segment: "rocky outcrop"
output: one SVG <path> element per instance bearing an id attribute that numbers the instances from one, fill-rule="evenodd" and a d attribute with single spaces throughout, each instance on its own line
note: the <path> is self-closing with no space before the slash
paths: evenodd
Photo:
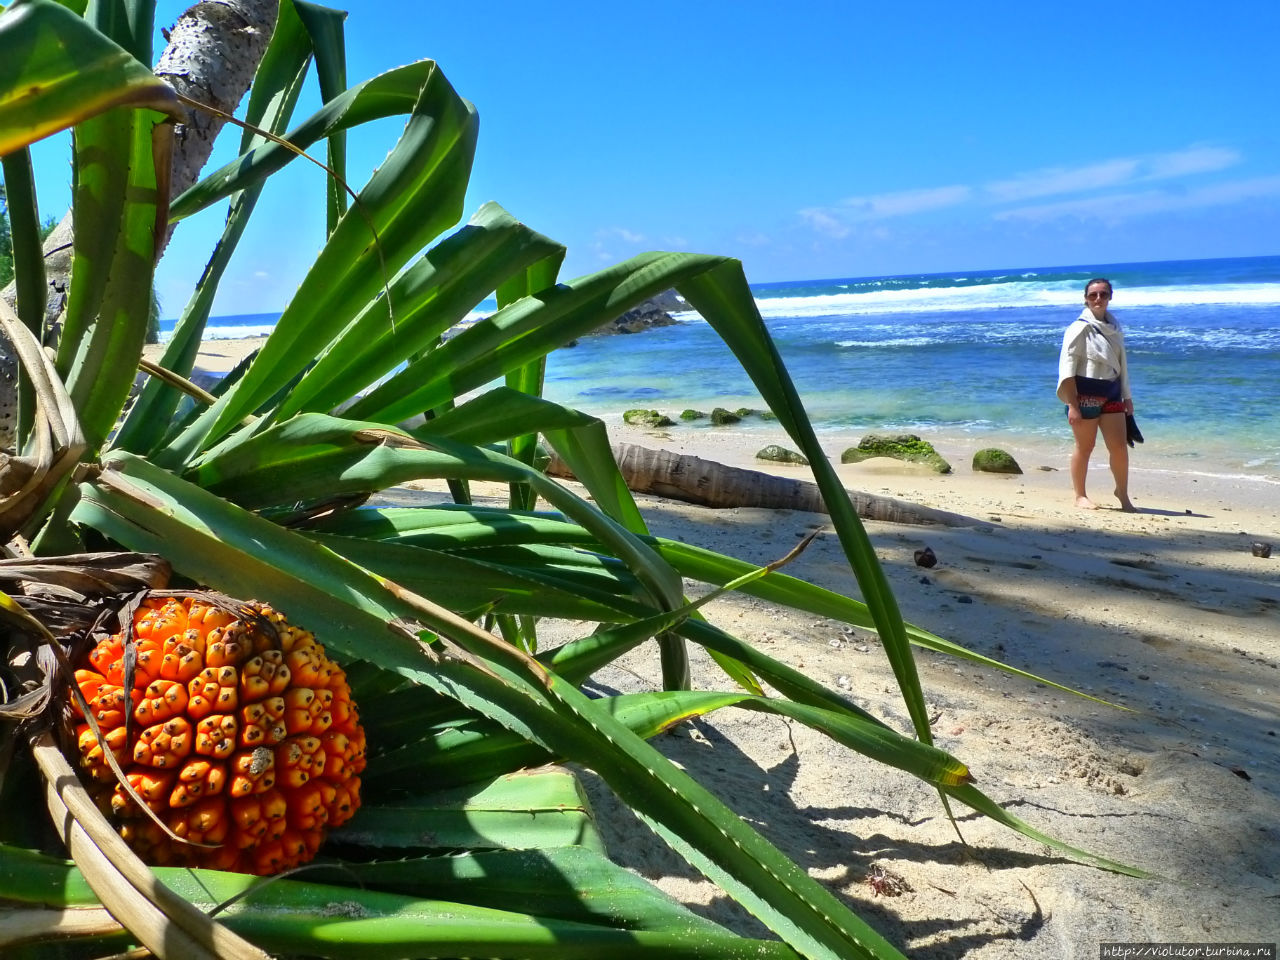
<path id="1" fill-rule="evenodd" d="M 952 469 L 949 463 L 937 453 L 931 444 L 915 435 L 900 435 L 892 437 L 870 434 L 863 437 L 858 446 L 846 449 L 841 457 L 841 463 L 854 463 L 877 457 L 887 457 L 909 462 L 915 462 L 925 464 L 938 473 L 949 474 Z"/>
<path id="2" fill-rule="evenodd" d="M 710 414 L 710 418 L 713 425 L 717 426 L 730 425 L 740 422 L 741 417 L 734 413 L 722 407 L 715 407 Z"/>
<path id="3" fill-rule="evenodd" d="M 760 460 L 797 465 L 809 465 L 808 459 L 801 454 L 779 445 L 768 445 L 757 452 L 756 458 Z"/>
<path id="4" fill-rule="evenodd" d="M 625 411 L 623 415 L 624 422 L 629 425 L 647 427 L 664 427 L 674 425 L 674 421 L 664 414 L 657 410 L 637 408 Z"/>
<path id="5" fill-rule="evenodd" d="M 668 309 L 688 309 L 687 304 L 672 307 L 665 304 L 673 303 L 667 295 L 674 297 L 674 290 L 645 301 L 596 329 L 591 335 L 596 336 L 638 333 L 652 328 L 673 325 L 678 322 L 671 317 Z M 674 303 L 684 304 L 677 296 Z"/>
<path id="6" fill-rule="evenodd" d="M 972 461 L 972 471 L 1006 474 L 1023 474 L 1022 469 L 1014 457 L 1005 451 L 998 448 L 988 448 L 977 451 L 974 455 Z"/>

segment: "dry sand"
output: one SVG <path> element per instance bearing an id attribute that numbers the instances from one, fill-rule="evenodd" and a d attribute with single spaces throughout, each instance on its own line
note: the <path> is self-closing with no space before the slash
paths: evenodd
<path id="1" fill-rule="evenodd" d="M 964 441 L 937 443 L 957 470 L 945 477 L 881 459 L 839 468 L 847 486 L 971 516 L 981 523 L 961 528 L 865 524 L 907 620 L 970 648 L 1130 708 L 1122 711 L 924 650 L 916 655 L 937 743 L 968 764 L 979 788 L 1018 816 L 1063 840 L 1160 875 L 1141 881 L 1086 867 L 958 807 L 961 845 L 934 792 L 908 776 L 864 760 L 796 723 L 728 710 L 659 738 L 657 746 L 711 786 L 745 818 L 913 957 L 1097 958 L 1100 942 L 1276 942 L 1280 932 L 1280 484 L 1186 476 L 1136 450 L 1131 490 L 1140 513 L 1076 510 L 1071 502 L 1064 441 L 1061 447 L 1006 446 L 1027 471 L 1018 477 L 975 474 L 967 467 L 973 449 Z M 711 603 L 709 618 L 909 733 L 907 715 L 876 637 L 739 596 Z M 710 510 L 659 498 L 638 498 L 653 532 L 761 563 L 778 558 L 826 517 L 817 514 L 751 509 Z M 751 933 L 761 928 L 670 853 L 597 785 L 590 790 L 613 855 L 701 912 Z M 807 470 L 755 463 L 754 449 L 785 440 L 780 431 L 677 427 L 655 433 L 609 423 L 613 438 L 802 478 Z M 858 596 L 835 536 L 822 536 L 787 569 L 790 575 Z M 599 689 L 634 690 L 657 683 L 656 654 L 645 648 L 598 677 Z M 218 340 L 201 366 L 222 370 L 246 345 Z M 728 681 L 704 658 L 696 658 L 695 683 L 723 688 Z M 878 870 L 901 881 L 898 895 L 878 894 L 866 880 Z M 1096 501 L 1110 485 L 1100 451 L 1090 472 Z M 939 563 L 929 571 L 915 565 L 913 552 L 932 547 Z M 831 436 L 823 447 L 834 458 L 858 436 Z M 1274 544 L 1271 560 L 1251 555 L 1255 540 Z"/>

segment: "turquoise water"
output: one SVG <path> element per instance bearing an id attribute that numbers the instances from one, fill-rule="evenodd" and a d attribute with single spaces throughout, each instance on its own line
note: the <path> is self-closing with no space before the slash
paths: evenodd
<path id="1" fill-rule="evenodd" d="M 1280 475 L 1280 257 L 1046 268 L 766 284 L 753 288 L 763 318 L 819 431 L 906 430 L 936 437 L 1009 438 L 1034 442 L 1067 437 L 1062 405 L 1055 399 L 1057 357 L 1063 331 L 1081 309 L 1084 283 L 1093 276 L 1108 276 L 1116 286 L 1112 310 L 1125 329 L 1137 417 L 1147 438 L 1146 452 L 1185 461 L 1190 468 L 1226 473 Z M 712 330 L 693 314 L 683 324 L 624 338 L 583 339 L 577 347 L 555 353 L 548 362 L 546 395 L 562 403 L 606 415 L 640 405 L 677 413 L 685 407 L 750 406 L 761 401 Z"/>
<path id="2" fill-rule="evenodd" d="M 1061 405 L 1055 397 L 1057 355 L 1063 330 L 1081 309 L 1083 286 L 1091 276 L 1108 276 L 1116 286 L 1112 309 L 1126 331 L 1136 412 L 1148 442 L 1141 452 L 1179 461 L 1198 471 L 1280 477 L 1280 257 L 1251 258 L 1015 269 L 763 284 L 753 287 L 757 304 L 819 431 L 909 430 L 929 437 L 1066 442 L 1067 433 Z M 582 339 L 577 346 L 555 352 L 548 360 L 546 395 L 557 402 L 609 417 L 639 405 L 674 414 L 685 408 L 759 406 L 759 395 L 712 330 L 694 314 L 681 314 L 681 324 L 630 336 Z M 238 337 L 269 332 L 278 313 L 212 319 L 209 337 Z"/>

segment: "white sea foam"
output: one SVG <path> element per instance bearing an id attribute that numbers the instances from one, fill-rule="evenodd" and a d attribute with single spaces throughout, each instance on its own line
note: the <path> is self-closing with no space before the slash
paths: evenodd
<path id="1" fill-rule="evenodd" d="M 907 338 L 897 338 L 882 340 L 839 340 L 834 342 L 836 346 L 844 348 L 859 348 L 910 347 L 925 346 L 930 344 L 946 342 L 944 339 L 935 337 L 911 337 Z"/>
<path id="2" fill-rule="evenodd" d="M 757 298 L 758 307 L 764 317 L 807 317 L 998 310 L 1003 308 L 1049 306 L 1078 306 L 1082 304 L 1080 285 L 1075 279 L 1051 282 L 1009 281 L 965 286 L 879 290 L 861 292 L 802 296 L 762 295 Z M 1131 287 L 1118 290 L 1114 306 L 1119 316 L 1125 307 L 1151 306 L 1168 307 L 1223 305 L 1280 306 L 1280 284 L 1258 283 Z"/>
<path id="3" fill-rule="evenodd" d="M 205 327 L 204 340 L 244 339 L 269 336 L 274 329 L 274 323 L 252 325 L 213 325 Z M 172 337 L 173 330 L 161 332 L 159 338 L 160 342 L 168 342 Z"/>

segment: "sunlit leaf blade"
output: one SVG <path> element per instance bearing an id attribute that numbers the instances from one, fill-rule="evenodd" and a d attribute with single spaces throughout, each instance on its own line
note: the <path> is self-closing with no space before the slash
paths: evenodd
<path id="1" fill-rule="evenodd" d="M 900 956 L 891 946 L 705 789 L 575 688 L 530 666 L 528 658 L 490 637 L 481 642 L 468 624 L 448 620 L 400 592 L 389 592 L 352 566 L 314 545 L 291 551 L 283 545 L 300 539 L 265 521 L 240 514 L 210 494 L 188 492 L 180 505 L 173 499 L 182 481 L 124 453 L 109 458 L 124 485 L 104 490 L 107 474 L 94 485 L 84 485 L 77 516 L 135 550 L 152 550 L 165 538 L 169 549 L 185 541 L 187 549 L 176 552 L 179 568 L 228 592 L 296 603 L 309 597 L 316 617 L 330 623 L 332 648 L 353 656 L 372 658 L 466 704 L 557 754 L 592 767 L 674 846 L 785 939 L 813 957 Z M 487 657 L 483 671 L 447 656 L 431 666 L 383 626 L 399 612 L 448 629 L 473 657 L 482 648 Z"/>
<path id="2" fill-rule="evenodd" d="M 343 24 L 348 13 L 300 0 L 294 0 L 290 5 L 307 31 L 314 51 L 321 97 L 326 104 L 332 102 L 346 90 L 347 82 L 344 30 Z M 346 130 L 338 128 L 328 136 L 327 165 L 334 176 L 326 180 L 327 233 L 332 233 L 347 207 L 347 196 L 344 186 L 346 175 Z"/>
<path id="3" fill-rule="evenodd" d="M 51 0 L 26 0 L 0 12 L 0 95 L 0 156 L 116 107 L 148 107 L 176 117 L 181 115 L 173 90 L 154 76 L 145 65 L 64 6 Z"/>
<path id="4" fill-rule="evenodd" d="M 333 836 L 338 843 L 399 850 L 432 848 L 440 850 L 469 849 L 529 849 L 575 845 L 603 852 L 603 846 L 593 823 L 579 781 L 566 769 L 548 768 L 508 774 L 484 784 L 446 790 L 422 790 L 432 781 L 409 770 L 401 770 L 399 799 L 384 797 L 362 807 L 359 818 Z M 414 784 L 418 789 L 404 790 Z"/>
<path id="5" fill-rule="evenodd" d="M 167 166 L 159 179 L 157 163 L 168 164 L 168 155 L 156 156 L 154 146 L 163 140 L 171 143 L 172 127 L 157 128 L 154 114 L 124 110 L 79 123 L 74 133 L 77 207 L 73 271 L 66 316 L 58 351 L 58 364 L 77 407 L 90 452 L 98 449 L 113 428 L 134 381 L 147 329 L 148 312 L 137 307 L 150 302 L 158 233 L 168 199 Z"/>
<path id="6" fill-rule="evenodd" d="M 260 878 L 205 870 L 157 869 L 156 873 L 199 910 L 218 913 L 226 927 L 277 953 L 338 958 L 448 958 L 469 954 L 486 957 L 585 960 L 663 956 L 688 960 L 794 960 L 798 954 L 781 943 L 743 939 L 679 907 L 589 851 L 571 848 L 527 854 L 509 853 L 345 866 L 340 870 L 321 868 L 315 872 L 343 886 L 289 879 L 264 883 Z M 0 861 L 13 865 L 12 883 L 0 876 L 0 892 L 14 894 L 13 901 L 85 909 L 99 902 L 83 888 L 73 864 L 0 847 Z M 367 887 L 410 887 L 408 894 Z M 479 904 L 455 898 L 472 891 Z M 0 945 L 6 946 L 4 928 L 0 924 Z M 437 896 L 422 892 L 426 887 L 440 891 Z"/>
<path id="7" fill-rule="evenodd" d="M 1074 859 L 1108 871 L 1135 877 L 1148 878 L 1154 875 L 1130 865 L 1094 854 L 1080 848 L 1067 844 L 1040 831 L 1009 812 L 971 785 L 945 786 L 945 793 L 1000 823 L 1033 840 L 1044 844 Z"/>
<path id="8" fill-rule="evenodd" d="M 459 98 L 438 70 L 429 71 L 399 143 L 359 194 L 359 202 L 348 210 L 320 253 L 256 359 L 242 379 L 188 429 L 160 459 L 166 463 L 180 463 L 231 430 L 239 421 L 294 380 L 423 245 L 459 219 L 475 145 L 477 125 L 474 107 Z"/>
<path id="9" fill-rule="evenodd" d="M 554 570 L 573 553 L 556 554 L 555 546 L 600 550 L 599 544 L 581 528 L 552 513 L 529 514 L 488 507 L 462 507 L 443 505 L 427 510 L 419 508 L 368 509 L 327 518 L 319 529 L 362 540 L 374 540 L 398 547 L 412 545 L 448 556 L 452 550 L 466 549 L 468 561 L 479 561 L 483 547 L 505 552 L 511 565 L 500 564 L 516 577 L 531 577 L 537 574 L 520 564 L 520 554 L 510 550 L 522 544 L 538 543 L 541 561 Z M 864 603 L 777 571 L 737 588 L 740 593 L 872 631 L 876 627 Z M 756 568 L 751 564 L 684 542 L 655 537 L 649 541 L 684 577 L 720 586 Z M 909 623 L 904 625 L 910 643 L 1103 703 L 1107 701 L 989 657 Z M 571 613 L 550 606 L 545 615 L 573 617 Z M 616 615 L 634 615 L 634 608 L 614 607 Z M 484 560 L 488 568 L 499 569 L 496 557 Z"/>
<path id="10" fill-rule="evenodd" d="M 522 298 L 554 285 L 565 254 L 562 248 L 555 256 L 545 258 L 523 270 L 514 272 L 497 288 L 497 304 L 500 309 Z M 506 385 L 510 390 L 533 397 L 541 397 L 545 378 L 546 360 L 545 354 L 506 374 Z M 507 452 L 512 458 L 531 465 L 535 465 L 538 455 L 538 438 L 536 432 L 510 436 L 507 442 Z M 521 484 L 510 485 L 509 506 L 515 509 L 533 509 L 538 498 L 529 486 Z"/>
<path id="11" fill-rule="evenodd" d="M 432 348 L 444 332 L 460 321 L 513 270 L 564 249 L 515 220 L 497 204 L 487 203 L 460 230 L 444 240 L 392 282 L 389 294 L 396 314 L 394 323 L 388 321 L 386 299 L 375 299 L 325 351 L 273 416 L 280 420 L 302 410 L 325 411 L 349 399 L 403 362 Z"/>
<path id="12" fill-rule="evenodd" d="M 683 278 L 707 272 L 724 258 L 689 254 L 643 254 L 617 265 L 543 291 L 515 302 L 458 334 L 432 353 L 430 360 L 411 365 L 354 404 L 348 413 L 353 417 L 397 422 L 493 381 L 600 325 L 603 321 L 666 289 Z"/>
<path id="13" fill-rule="evenodd" d="M 375 429 L 375 425 L 306 413 L 207 457 L 191 474 L 201 487 L 229 496 L 243 506 L 258 507 L 279 503 L 281 477 L 288 474 L 288 488 L 301 500 L 376 490 L 421 477 L 481 479 L 530 483 L 544 499 L 579 523 L 613 554 L 623 560 L 663 607 L 678 606 L 682 582 L 673 570 L 636 537 L 565 488 L 539 472 L 495 452 L 436 437 L 429 446 L 391 429 Z"/>
<path id="14" fill-rule="evenodd" d="M 311 53 L 309 38 L 297 17 L 291 14 L 293 5 L 285 3 L 252 85 L 245 116 L 246 122 L 278 134 L 286 127 L 301 90 Z M 194 291 L 169 340 L 159 364 L 187 378 L 191 374 L 219 284 L 251 216 L 264 184 L 258 181 L 232 198 L 224 229 Z M 182 394 L 157 379 L 149 379 L 112 442 L 114 446 L 140 453 L 153 450 L 170 426 Z M 242 137 L 242 152 L 269 141 L 247 129 Z"/>
<path id="15" fill-rule="evenodd" d="M 424 86 L 438 69 L 434 61 L 424 60 L 390 70 L 348 89 L 287 134 L 286 139 L 297 148 L 305 149 L 336 131 L 349 128 L 369 121 L 411 112 L 418 101 Z M 296 151 L 273 142 L 257 146 L 250 152 L 230 162 L 198 182 L 173 201 L 170 213 L 173 220 L 180 220 L 262 180 L 298 157 Z"/>
<path id="16" fill-rule="evenodd" d="M 874 631 L 876 626 L 865 603 L 777 571 L 740 588 L 743 593 L 778 604 Z M 751 564 L 683 542 L 655 537 L 655 547 L 683 576 L 721 585 L 753 568 Z M 1107 701 L 976 652 L 909 623 L 904 626 L 909 643 L 1008 673 L 1101 703 Z"/>
<path id="17" fill-rule="evenodd" d="M 694 691 L 655 691 L 600 698 L 599 705 L 638 736 L 648 739 L 680 723 L 730 706 L 785 717 L 816 729 L 860 754 L 902 770 L 928 783 L 944 786 L 961 785 L 972 780 L 966 765 L 942 751 L 904 736 L 880 721 L 850 710 L 840 711 L 745 693 Z M 455 777 L 469 758 L 480 771 L 472 778 L 449 782 L 465 782 L 517 768 L 501 769 L 501 763 L 539 763 L 560 758 L 528 752 L 509 736 L 494 736 L 487 742 L 483 726 L 462 726 L 454 737 L 432 730 L 383 754 L 368 778 L 372 786 L 394 791 L 399 783 L 434 782 L 438 771 Z"/>
<path id="18" fill-rule="evenodd" d="M 352 561 L 426 596 L 435 597 L 445 606 L 458 613 L 489 607 L 509 613 L 559 617 L 588 621 L 614 619 L 651 611 L 641 600 L 642 590 L 633 578 L 620 576 L 594 555 L 581 554 L 580 566 L 556 561 L 561 558 L 544 558 L 534 549 L 511 548 L 506 556 L 468 556 L 465 550 L 453 553 L 401 543 L 381 542 L 303 531 L 303 535 Z"/>
<path id="19" fill-rule="evenodd" d="M 16 297 L 16 312 L 23 325 L 38 338 L 42 338 L 46 307 L 47 289 L 37 199 L 29 149 L 23 148 L 0 157 L 4 173 L 6 214 L 11 228 L 10 237 Z M 15 449 L 21 449 L 31 429 L 35 414 L 35 396 L 28 376 L 19 369 L 18 413 L 11 442 Z"/>
<path id="20" fill-rule="evenodd" d="M 599 422 L 596 418 L 505 386 L 490 389 L 433 418 L 428 424 L 408 432 L 427 439 L 433 436 L 446 437 L 474 445 L 488 445 L 505 441 L 526 431 L 531 433 L 586 429 Z M 629 524 L 624 524 L 635 532 L 640 532 Z M 609 513 L 621 522 L 622 518 Z"/>
<path id="21" fill-rule="evenodd" d="M 727 260 L 705 273 L 693 275 L 677 285 L 679 291 L 716 331 L 732 350 L 775 415 L 810 463 L 839 538 L 877 628 L 918 737 L 926 743 L 932 742 L 923 694 L 900 611 L 866 533 L 840 481 L 817 440 L 794 385 L 758 311 L 739 261 Z"/>
<path id="22" fill-rule="evenodd" d="M 644 881 L 591 850 L 576 846 L 519 851 L 477 851 L 445 857 L 430 856 L 366 863 L 348 862 L 335 866 L 318 863 L 297 878 L 279 882 L 286 893 L 283 908 L 306 911 L 337 892 L 330 884 L 357 882 L 361 887 L 410 896 L 504 909 L 517 906 L 535 916 L 582 922 L 620 930 L 666 931 L 700 939 L 704 950 L 727 950 L 713 943 L 732 938 L 723 928 L 688 911 Z M 74 908 L 95 906 L 98 902 L 72 863 L 12 847 L 0 847 L 0 858 L 9 868 L 0 873 L 0 897 L 12 902 Z M 244 894 L 242 909 L 255 910 L 254 878 L 203 870 L 190 871 L 164 867 L 156 869 L 166 882 L 199 903 L 211 905 Z M 794 952 L 777 943 L 759 943 L 760 957 L 795 957 Z M 707 952 L 708 957 L 743 955 L 736 952 Z"/>
<path id="23" fill-rule="evenodd" d="M 500 725 L 483 718 L 454 719 L 428 725 L 424 719 L 413 724 L 410 731 L 398 719 L 371 727 L 386 745 L 362 775 L 362 789 L 367 806 L 376 806 L 387 796 L 402 792 L 407 782 L 430 784 L 432 791 L 472 784 L 551 762 L 554 758 L 549 751 L 505 729 Z M 394 701 L 403 705 L 408 698 L 396 697 Z"/>

